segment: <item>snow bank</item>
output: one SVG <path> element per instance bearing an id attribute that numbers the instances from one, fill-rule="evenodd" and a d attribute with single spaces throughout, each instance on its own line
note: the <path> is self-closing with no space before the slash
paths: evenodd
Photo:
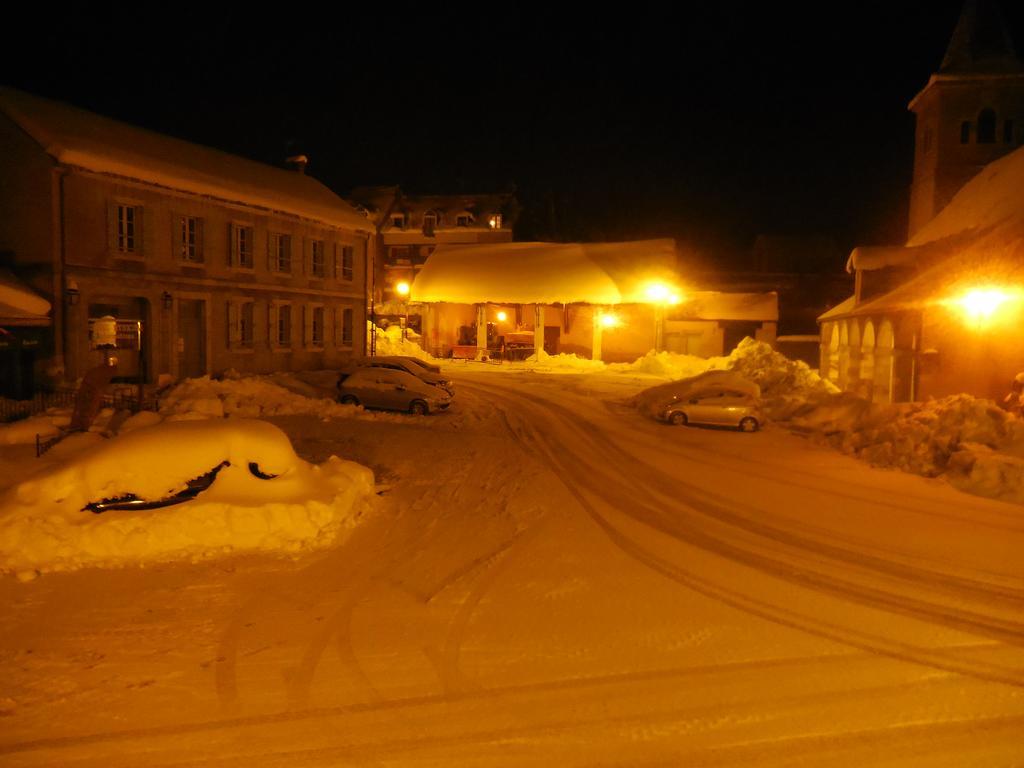
<path id="1" fill-rule="evenodd" d="M 82 452 L 58 468 L 14 486 L 0 496 L 0 571 L 15 572 L 24 578 L 38 572 L 71 570 L 89 566 L 118 566 L 176 559 L 197 559 L 225 553 L 248 551 L 294 552 L 326 545 L 344 528 L 352 525 L 373 491 L 373 475 L 366 467 L 333 457 L 317 467 L 298 458 L 287 437 L 279 428 L 262 421 L 234 419 L 227 421 L 186 421 L 139 428 Z M 206 473 L 226 461 L 209 488 L 184 503 L 147 511 L 108 511 L 98 515 L 83 509 L 88 503 L 133 494 L 145 500 L 163 499 L 184 489 L 189 481 Z M 262 473 L 271 479 L 258 478 L 252 466 Z"/>
<path id="2" fill-rule="evenodd" d="M 254 376 L 235 379 L 213 380 L 208 377 L 184 380 L 160 399 L 160 414 L 168 420 L 186 420 L 234 416 L 252 418 L 283 415 L 313 415 L 325 418 L 372 417 L 357 406 L 343 405 L 325 396 L 314 397 L 315 391 L 311 389 L 305 394 L 301 394 L 272 381 L 269 377 Z M 299 381 L 292 378 L 293 386 L 299 387 Z"/>
<path id="3" fill-rule="evenodd" d="M 60 428 L 70 424 L 70 413 L 66 410 L 53 410 L 44 414 L 0 425 L 0 445 L 34 444 L 37 435 L 43 438 L 51 437 L 57 434 Z"/>
<path id="4" fill-rule="evenodd" d="M 423 360 L 439 364 L 445 362 L 434 357 L 422 348 L 420 342 L 421 336 L 410 329 L 406 330 L 406 339 L 402 338 L 401 328 L 397 325 L 392 325 L 387 328 L 376 327 L 375 351 L 378 356 L 402 355 L 415 357 Z M 368 333 L 373 332 L 374 327 L 372 323 L 368 322 Z"/>

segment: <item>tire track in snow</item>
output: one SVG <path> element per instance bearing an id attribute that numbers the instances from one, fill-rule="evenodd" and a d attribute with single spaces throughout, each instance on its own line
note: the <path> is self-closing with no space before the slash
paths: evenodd
<path id="1" fill-rule="evenodd" d="M 518 411 L 506 411 L 510 424 L 516 424 L 510 433 L 528 448 L 535 448 L 559 473 L 560 479 L 596 523 L 620 549 L 650 569 L 700 593 L 754 615 L 860 649 L 943 670 L 1023 687 L 1024 676 L 1019 669 L 1011 669 L 959 659 L 955 654 L 934 651 L 812 618 L 710 582 L 647 550 L 619 530 L 596 506 L 608 499 L 607 486 L 602 497 L 591 501 L 586 490 L 591 476 L 580 472 L 581 464 L 603 474 L 606 480 L 612 473 L 619 476 L 618 484 L 630 494 L 643 494 L 647 491 L 636 478 L 650 472 L 608 440 L 602 431 L 590 424 L 582 428 L 580 416 L 546 400 L 536 401 L 515 390 L 489 384 L 480 389 L 493 391 L 514 402 Z M 771 575 L 799 583 L 808 588 L 831 591 L 838 596 L 889 610 L 907 610 L 935 623 L 983 634 L 997 634 L 1019 643 L 1024 637 L 1022 626 L 1011 622 L 992 622 L 982 615 L 977 622 L 959 619 L 942 606 L 934 606 L 899 595 L 857 589 L 858 585 L 823 579 L 822 573 L 794 573 L 792 566 L 759 554 L 750 564 Z M 687 544 L 699 546 L 741 563 L 751 554 L 689 526 L 685 531 L 636 514 L 626 509 L 614 510 Z M 561 431 L 592 440 L 601 465 L 589 462 L 566 443 L 548 435 L 554 422 Z M 545 431 L 537 430 L 524 415 L 530 413 L 549 428 Z M 650 505 L 639 504 L 646 513 L 661 516 L 663 511 Z"/>

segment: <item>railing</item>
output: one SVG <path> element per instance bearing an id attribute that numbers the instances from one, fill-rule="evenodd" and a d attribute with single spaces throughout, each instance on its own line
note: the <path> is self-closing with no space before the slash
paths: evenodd
<path id="1" fill-rule="evenodd" d="M 49 391 L 38 391 L 30 400 L 15 400 L 0 398 L 0 424 L 22 419 L 42 413 L 51 408 L 74 408 L 77 396 L 77 389 L 66 388 Z M 144 392 L 140 402 L 137 386 L 130 386 L 117 389 L 104 395 L 101 401 L 103 407 L 108 407 L 118 410 L 128 410 L 134 413 L 143 410 L 158 410 L 156 393 Z"/>

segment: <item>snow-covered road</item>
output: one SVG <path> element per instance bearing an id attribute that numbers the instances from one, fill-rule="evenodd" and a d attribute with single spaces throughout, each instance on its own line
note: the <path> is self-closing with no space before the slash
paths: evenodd
<path id="1" fill-rule="evenodd" d="M 371 466 L 386 489 L 377 508 L 344 544 L 294 562 L 251 556 L 201 564 L 48 575 L 30 584 L 1 581 L 0 765 L 560 765 L 1015 765 L 1024 763 L 1024 520 L 1019 507 L 960 494 L 939 481 L 874 469 L 776 428 L 753 434 L 669 427 L 644 420 L 621 401 L 647 383 L 625 377 L 489 373 L 485 370 L 459 373 L 456 412 L 405 423 L 286 417 L 275 419 L 309 461 L 335 453 Z"/>

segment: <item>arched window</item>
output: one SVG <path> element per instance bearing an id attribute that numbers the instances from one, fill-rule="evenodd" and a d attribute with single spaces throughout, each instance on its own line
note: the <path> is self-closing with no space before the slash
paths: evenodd
<path id="1" fill-rule="evenodd" d="M 990 108 L 984 108 L 978 116 L 977 143 L 987 144 L 996 142 L 996 115 L 994 110 Z"/>

